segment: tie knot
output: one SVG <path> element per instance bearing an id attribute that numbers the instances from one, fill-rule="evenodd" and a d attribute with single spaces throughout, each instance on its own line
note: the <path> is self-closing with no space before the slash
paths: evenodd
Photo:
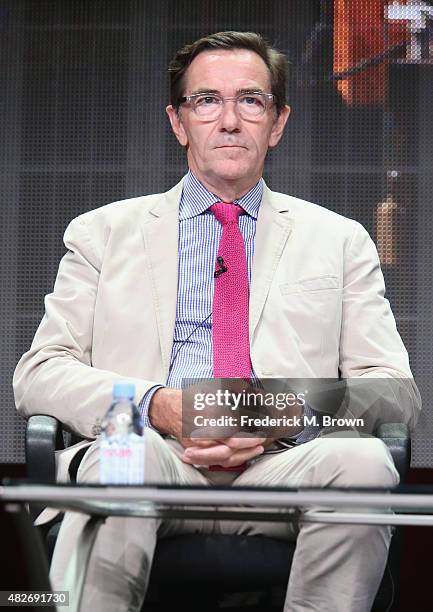
<path id="1" fill-rule="evenodd" d="M 211 211 L 222 225 L 225 225 L 229 223 L 238 223 L 239 216 L 245 212 L 239 205 L 233 203 L 217 202 L 210 207 Z"/>

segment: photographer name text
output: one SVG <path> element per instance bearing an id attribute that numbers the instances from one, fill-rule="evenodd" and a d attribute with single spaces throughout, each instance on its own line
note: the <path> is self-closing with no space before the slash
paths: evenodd
<path id="1" fill-rule="evenodd" d="M 290 416 L 272 417 L 268 415 L 259 418 L 246 415 L 234 416 L 236 415 L 223 415 L 217 418 L 207 417 L 203 415 L 195 415 L 193 424 L 197 427 L 301 427 L 311 426 L 320 427 L 364 427 L 364 419 L 360 418 L 341 418 L 325 415 L 319 420 L 316 415 L 310 416 Z"/>

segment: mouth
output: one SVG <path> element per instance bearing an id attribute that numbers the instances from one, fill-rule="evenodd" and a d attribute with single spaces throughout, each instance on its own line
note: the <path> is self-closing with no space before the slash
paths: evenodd
<path id="1" fill-rule="evenodd" d="M 247 148 L 239 145 L 224 145 L 222 146 L 216 147 L 217 149 L 224 148 Z"/>

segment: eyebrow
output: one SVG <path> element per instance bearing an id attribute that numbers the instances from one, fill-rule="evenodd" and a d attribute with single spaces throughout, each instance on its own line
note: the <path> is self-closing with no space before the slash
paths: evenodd
<path id="1" fill-rule="evenodd" d="M 265 93 L 265 92 L 262 88 L 258 87 L 250 87 L 248 88 L 243 88 L 239 89 L 235 92 L 236 94 L 237 95 L 245 93 Z M 205 93 L 209 93 L 221 95 L 221 93 L 219 90 L 213 89 L 204 88 L 200 88 L 193 91 L 190 95 L 193 95 Z"/>

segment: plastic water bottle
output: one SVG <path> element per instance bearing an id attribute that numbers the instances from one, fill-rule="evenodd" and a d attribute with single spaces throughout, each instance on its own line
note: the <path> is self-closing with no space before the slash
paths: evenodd
<path id="1" fill-rule="evenodd" d="M 138 485 L 144 483 L 144 445 L 143 428 L 140 415 L 137 407 L 134 403 L 135 385 L 128 383 L 116 383 L 113 387 L 113 402 L 110 406 L 101 424 L 100 457 L 100 484 L 130 484 Z"/>

